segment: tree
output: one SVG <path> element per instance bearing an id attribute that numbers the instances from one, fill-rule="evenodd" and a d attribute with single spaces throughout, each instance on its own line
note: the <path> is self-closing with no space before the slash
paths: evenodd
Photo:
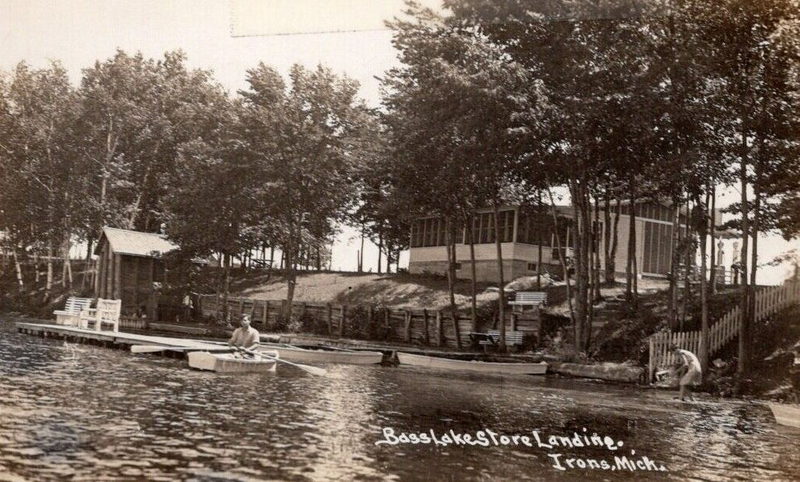
<path id="1" fill-rule="evenodd" d="M 0 158 L 3 165 L 0 171 L 0 200 L 3 206 L 3 224 L 16 258 L 19 247 L 30 248 L 34 253 L 47 255 L 47 279 L 44 293 L 45 301 L 49 299 L 54 279 L 53 266 L 56 253 L 60 252 L 68 262 L 68 253 L 77 206 L 81 202 L 80 183 L 77 176 L 81 171 L 75 149 L 77 140 L 73 127 L 75 118 L 76 95 L 69 83 L 66 71 L 59 63 L 54 62 L 46 69 L 33 69 L 24 63 L 18 64 L 4 93 L 4 123 L 7 130 L 1 143 L 4 153 Z M 18 280 L 23 280 L 18 266 Z"/>
<path id="2" fill-rule="evenodd" d="M 778 182 L 775 189 L 768 187 L 768 180 L 773 172 L 791 172 L 796 158 L 791 152 L 797 144 L 797 118 L 791 106 L 797 103 L 798 28 L 797 3 L 791 0 L 769 0 L 762 2 L 749 2 L 742 0 L 728 0 L 711 12 L 709 35 L 717 47 L 714 68 L 725 89 L 725 95 L 721 102 L 730 124 L 734 130 L 726 150 L 738 163 L 740 203 L 730 209 L 740 215 L 738 226 L 742 233 L 741 269 L 743 281 L 741 307 L 743 315 L 739 335 L 739 356 L 738 373 L 748 373 L 753 329 L 754 288 L 758 254 L 757 237 L 764 229 L 763 220 L 768 196 L 780 196 L 780 189 L 786 185 Z M 753 200 L 748 199 L 752 189 Z"/>
<path id="3" fill-rule="evenodd" d="M 498 213 L 499 208 L 507 199 L 507 180 L 518 155 L 513 143 L 515 128 L 522 125 L 513 116 L 529 108 L 527 103 L 535 97 L 522 94 L 528 89 L 535 90 L 536 86 L 499 46 L 494 44 L 476 28 L 464 27 L 411 4 L 409 10 L 412 21 L 395 21 L 391 25 L 395 32 L 394 43 L 400 54 L 402 67 L 390 70 L 384 78 L 384 104 L 388 112 L 386 123 L 389 127 L 394 145 L 399 187 L 420 214 L 437 215 L 445 222 L 444 231 L 450 304 L 454 322 L 456 309 L 454 297 L 456 232 L 466 225 L 471 227 L 471 218 L 476 209 L 487 205 L 493 208 L 495 231 L 491 241 L 496 243 L 500 293 L 500 346 L 505 347 L 503 268 Z"/>
<path id="4" fill-rule="evenodd" d="M 182 144 L 203 137 L 215 127 L 216 119 L 205 107 L 218 101 L 218 86 L 212 81 L 210 72 L 187 69 L 185 53 L 168 51 L 161 60 L 147 59 L 140 53 L 130 55 L 120 49 L 114 56 L 85 70 L 81 85 L 82 109 L 79 125 L 83 135 L 82 154 L 93 163 L 86 191 L 91 202 L 89 220 L 85 232 L 90 244 L 102 225 L 158 232 L 161 226 L 159 207 L 161 198 L 167 194 L 168 184 L 164 180 L 174 175 L 178 151 Z"/>
<path id="5" fill-rule="evenodd" d="M 218 292 L 222 293 L 222 318 L 227 321 L 232 257 L 256 246 L 255 227 L 262 222 L 255 196 L 261 188 L 259 177 L 252 175 L 259 170 L 255 158 L 251 155 L 242 139 L 242 107 L 235 102 L 231 102 L 222 90 L 218 89 L 214 98 L 208 98 L 205 107 L 209 119 L 214 119 L 215 127 L 208 132 L 204 138 L 186 142 L 180 146 L 173 176 L 170 181 L 168 194 L 162 199 L 160 216 L 165 220 L 167 236 L 178 244 L 185 257 L 206 257 L 220 252 L 223 269 Z"/>
<path id="6" fill-rule="evenodd" d="M 340 78 L 322 66 L 310 71 L 296 64 L 290 69 L 288 86 L 275 70 L 262 63 L 247 72 L 248 89 L 240 92 L 244 106 L 244 134 L 250 154 L 257 164 L 259 178 L 267 180 L 256 194 L 262 216 L 262 231 L 282 250 L 285 261 L 287 284 L 287 310 L 291 310 L 296 281 L 295 267 L 301 246 L 324 247 L 355 202 L 355 194 L 352 189 L 355 166 L 354 154 L 360 146 L 366 109 L 357 98 L 357 83 L 347 78 Z M 283 313 L 288 318 L 291 312 Z"/>

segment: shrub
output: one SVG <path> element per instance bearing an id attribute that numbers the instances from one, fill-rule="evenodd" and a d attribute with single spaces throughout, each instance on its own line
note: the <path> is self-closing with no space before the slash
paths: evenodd
<path id="1" fill-rule="evenodd" d="M 298 319 L 303 331 L 314 334 L 323 335 L 328 335 L 328 326 L 326 320 L 316 316 L 309 312 L 307 312 L 302 315 Z"/>

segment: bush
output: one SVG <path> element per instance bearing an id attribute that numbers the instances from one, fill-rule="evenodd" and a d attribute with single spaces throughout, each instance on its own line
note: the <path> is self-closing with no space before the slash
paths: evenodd
<path id="1" fill-rule="evenodd" d="M 321 335 L 328 335 L 328 326 L 326 321 L 321 318 L 315 316 L 309 312 L 307 312 L 302 315 L 298 319 L 303 331 L 314 334 Z"/>
<path id="2" fill-rule="evenodd" d="M 348 337 L 369 340 L 383 340 L 387 339 L 388 331 L 381 321 L 379 316 L 380 310 L 373 310 L 373 319 L 370 320 L 368 309 L 362 306 L 357 306 L 348 310 L 344 328 L 344 335 Z"/>

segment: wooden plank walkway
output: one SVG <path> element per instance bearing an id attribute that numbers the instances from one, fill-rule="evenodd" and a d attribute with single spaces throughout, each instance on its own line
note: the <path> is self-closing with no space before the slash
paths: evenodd
<path id="1" fill-rule="evenodd" d="M 132 345 L 137 345 L 141 344 L 167 346 L 175 346 L 207 350 L 219 348 L 220 344 L 189 339 L 135 334 L 123 332 L 103 331 L 98 331 L 68 326 L 36 323 L 16 322 L 17 331 L 26 334 L 63 339 L 91 342 L 97 342 L 114 347 L 127 349 Z"/>

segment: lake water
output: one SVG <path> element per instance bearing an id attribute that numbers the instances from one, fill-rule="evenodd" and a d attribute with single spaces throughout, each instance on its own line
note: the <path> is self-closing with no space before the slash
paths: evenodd
<path id="1" fill-rule="evenodd" d="M 671 400 L 672 393 L 541 377 L 496 378 L 457 376 L 396 367 L 328 366 L 329 377 L 315 377 L 282 365 L 275 374 L 226 376 L 188 370 L 184 361 L 16 334 L 10 321 L 0 323 L 0 480 L 142 480 L 616 480 L 625 479 L 648 480 L 797 480 L 800 476 L 800 431 L 777 427 L 766 407 L 742 402 L 703 403 L 687 406 Z M 489 446 L 458 444 L 445 445 L 400 443 L 399 434 L 434 434 L 441 444 L 451 432 L 476 437 L 481 430 Z M 619 447 L 612 451 L 603 444 L 580 447 L 539 447 L 532 433 L 536 432 L 545 446 L 549 436 L 568 437 L 596 434 Z M 624 456 L 634 464 L 646 456 L 662 472 L 616 467 L 614 458 Z M 383 436 L 386 429 L 394 430 L 395 438 Z M 617 470 L 603 470 L 604 460 Z M 530 448 L 521 436 L 529 437 Z"/>

